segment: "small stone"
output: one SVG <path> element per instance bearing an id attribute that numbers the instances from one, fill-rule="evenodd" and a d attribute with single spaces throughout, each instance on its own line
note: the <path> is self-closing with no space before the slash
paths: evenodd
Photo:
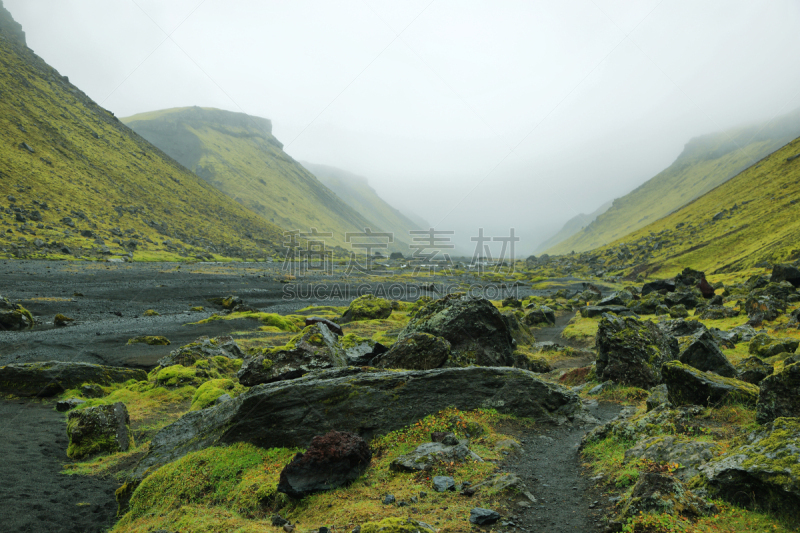
<path id="1" fill-rule="evenodd" d="M 56 404 L 56 410 L 59 412 L 65 412 L 70 410 L 86 402 L 85 400 L 77 398 L 70 398 L 70 399 L 58 401 Z"/>
<path id="2" fill-rule="evenodd" d="M 473 508 L 470 512 L 469 522 L 478 525 L 492 525 L 500 519 L 500 515 L 495 511 L 489 509 L 479 508 Z"/>
<path id="3" fill-rule="evenodd" d="M 455 490 L 455 482 L 453 478 L 449 476 L 435 476 L 433 479 L 433 487 L 436 492 L 440 492 L 451 491 Z"/>
<path id="4" fill-rule="evenodd" d="M 271 520 L 271 524 L 276 527 L 278 527 L 283 526 L 283 525 L 288 523 L 288 520 L 287 520 L 283 518 L 278 514 L 276 514 L 272 516 Z"/>
<path id="5" fill-rule="evenodd" d="M 396 500 L 395 496 L 391 494 L 386 494 L 383 499 L 382 502 L 383 504 L 388 505 L 395 504 Z"/>

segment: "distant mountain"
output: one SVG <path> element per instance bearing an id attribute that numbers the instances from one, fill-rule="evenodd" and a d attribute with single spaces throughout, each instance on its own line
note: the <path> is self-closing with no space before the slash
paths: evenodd
<path id="1" fill-rule="evenodd" d="M 411 242 L 409 230 L 427 229 L 427 224 L 420 225 L 384 201 L 369 184 L 367 178 L 334 167 L 304 162 L 300 163 L 310 171 L 326 186 L 351 207 L 371 222 L 373 227 L 381 228 L 385 231 L 393 232 L 396 239 L 406 243 Z"/>
<path id="2" fill-rule="evenodd" d="M 375 226 L 368 218 L 354 209 L 317 179 L 314 175 L 283 151 L 283 146 L 272 134 L 271 122 L 267 119 L 211 108 L 186 107 L 144 113 L 122 119 L 127 125 L 209 183 L 244 206 L 286 230 L 330 232 L 333 236 L 325 239 L 327 244 L 351 249 L 345 241 L 345 232 L 363 232 L 366 227 Z M 402 249 L 402 245 L 397 244 L 389 249 Z"/>
<path id="3" fill-rule="evenodd" d="M 581 230 L 594 221 L 600 215 L 607 211 L 611 206 L 613 202 L 609 201 L 601 206 L 591 214 L 579 214 L 566 222 L 559 232 L 538 246 L 536 252 L 539 253 L 544 251 L 567 239 Z"/>
<path id="4" fill-rule="evenodd" d="M 688 266 L 710 273 L 738 271 L 759 265 L 768 266 L 776 262 L 797 261 L 800 257 L 800 137 L 721 185 L 673 213 L 597 251 L 609 258 L 628 258 L 629 263 L 637 264 L 634 272 L 657 277 L 668 277 Z"/>
<path id="5" fill-rule="evenodd" d="M 681 154 L 672 165 L 630 193 L 615 200 L 609 209 L 586 227 L 571 237 L 546 249 L 547 254 L 563 254 L 590 250 L 619 239 L 671 213 L 730 179 L 760 159 L 776 150 L 800 135 L 800 109 L 766 123 L 758 124 L 695 138 L 688 142 Z"/>
<path id="6" fill-rule="evenodd" d="M 281 229 L 237 204 L 173 160 L 116 119 L 25 46 L 25 34 L 0 2 L 0 197 L 0 256 L 33 257 L 97 257 L 134 252 L 134 259 L 151 260 L 202 257 L 253 257 L 276 256 L 283 251 Z"/>

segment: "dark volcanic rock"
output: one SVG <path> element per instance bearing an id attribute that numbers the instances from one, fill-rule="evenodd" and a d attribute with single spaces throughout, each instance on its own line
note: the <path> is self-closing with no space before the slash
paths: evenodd
<path id="1" fill-rule="evenodd" d="M 748 508 L 756 505 L 765 508 L 778 509 L 797 519 L 800 512 L 800 446 L 800 421 L 796 418 L 778 418 L 764 430 L 752 433 L 746 437 L 746 443 L 730 450 L 723 456 L 716 458 L 701 466 L 700 470 L 707 480 L 707 485 L 713 494 Z"/>
<path id="2" fill-rule="evenodd" d="M 715 289 L 704 277 L 697 285 L 697 287 L 700 291 L 702 296 L 707 299 L 712 299 L 715 295 Z"/>
<path id="3" fill-rule="evenodd" d="M 615 292 L 597 302 L 596 306 L 627 306 L 629 302 L 633 299 L 633 297 L 630 292 L 624 290 Z"/>
<path id="4" fill-rule="evenodd" d="M 796 363 L 787 366 L 780 372 L 767 377 L 759 383 L 760 391 L 758 399 L 756 421 L 762 424 L 766 424 L 780 417 L 800 417 L 800 364 Z"/>
<path id="5" fill-rule="evenodd" d="M 676 286 L 690 289 L 691 288 L 695 288 L 701 281 L 705 279 L 705 273 L 688 267 L 675 277 Z"/>
<path id="6" fill-rule="evenodd" d="M 373 365 L 378 368 L 394 368 L 414 370 L 428 370 L 441 367 L 447 363 L 451 349 L 450 344 L 446 339 L 425 333 L 414 333 L 395 342 L 387 352 L 380 357 Z"/>
<path id="7" fill-rule="evenodd" d="M 675 282 L 671 280 L 658 280 L 646 283 L 642 286 L 641 295 L 644 296 L 654 292 L 674 292 L 676 287 Z"/>
<path id="8" fill-rule="evenodd" d="M 786 302 L 767 295 L 757 297 L 749 297 L 745 303 L 745 310 L 749 318 L 755 322 L 768 321 L 773 321 L 786 311 Z"/>
<path id="9" fill-rule="evenodd" d="M 56 410 L 59 412 L 65 412 L 70 410 L 86 402 L 85 400 L 78 398 L 71 398 L 69 399 L 63 400 L 56 402 Z"/>
<path id="10" fill-rule="evenodd" d="M 671 361 L 664 364 L 661 369 L 664 381 L 667 386 L 669 399 L 674 405 L 711 405 L 726 401 L 738 402 L 749 405 L 755 405 L 758 398 L 759 390 L 757 386 L 732 378 L 726 378 L 710 372 L 704 372 L 677 361 Z"/>
<path id="11" fill-rule="evenodd" d="M 18 304 L 12 302 L 6 298 L 0 296 L 0 331 L 7 330 L 20 330 L 32 328 L 34 324 L 33 317 L 25 308 Z"/>
<path id="12" fill-rule="evenodd" d="M 142 369 L 131 369 L 82 363 L 69 363 L 53 361 L 45 362 L 11 364 L 0 367 L 0 392 L 22 396 L 37 396 L 44 397 L 56 395 L 70 389 L 74 389 L 85 383 L 94 383 L 102 385 L 109 385 L 113 383 L 120 383 L 133 379 L 137 381 L 147 380 L 147 375 Z"/>
<path id="13" fill-rule="evenodd" d="M 330 490 L 349 484 L 360 476 L 369 466 L 372 455 L 366 442 L 360 436 L 347 432 L 331 431 L 324 435 L 314 437 L 305 453 L 298 453 L 286 467 L 281 471 L 277 490 L 296 498 L 318 492 Z"/>
<path id="14" fill-rule="evenodd" d="M 701 319 L 707 320 L 717 320 L 739 316 L 740 311 L 732 307 L 718 306 L 709 306 L 704 308 L 700 316 Z"/>
<path id="15" fill-rule="evenodd" d="M 120 402 L 108 405 L 103 405 L 70 411 L 67 417 L 67 433 L 69 440 L 67 455 L 74 459 L 81 459 L 101 453 L 111 453 L 127 451 L 133 444 L 133 440 L 129 430 L 130 419 L 125 405 Z"/>
<path id="16" fill-rule="evenodd" d="M 459 463 L 464 461 L 468 458 L 481 462 L 481 458 L 469 450 L 467 446 L 457 442 L 454 444 L 446 444 L 442 442 L 433 442 L 425 443 L 419 446 L 413 451 L 407 454 L 401 455 L 390 463 L 390 470 L 398 472 L 416 472 L 428 470 L 440 465 L 455 462 Z"/>
<path id="17" fill-rule="evenodd" d="M 524 323 L 531 326 L 542 324 L 555 324 L 555 312 L 547 306 L 541 305 L 543 306 L 537 306 L 528 310 L 523 319 Z"/>
<path id="18" fill-rule="evenodd" d="M 354 432 L 367 439 L 399 429 L 450 406 L 463 410 L 493 408 L 500 412 L 547 422 L 584 416 L 581 400 L 575 393 L 563 387 L 544 382 L 530 372 L 518 369 L 477 367 L 438 369 L 427 371 L 378 371 L 351 367 L 318 373 L 289 382 L 282 381 L 258 386 L 235 398 L 211 408 L 190 412 L 157 433 L 151 441 L 148 453 L 136 468 L 135 475 L 140 479 L 148 468 L 167 463 L 192 452 L 211 446 L 239 442 L 248 442 L 263 448 L 305 446 L 313 436 L 331 429 Z"/>
<path id="19" fill-rule="evenodd" d="M 159 366 L 164 368 L 178 364 L 185 366 L 191 366 L 199 360 L 208 359 L 219 356 L 225 357 L 229 359 L 239 359 L 244 357 L 244 353 L 233 338 L 228 336 L 209 338 L 202 337 L 196 341 L 180 347 L 158 361 Z"/>
<path id="20" fill-rule="evenodd" d="M 676 464 L 681 465 L 675 471 L 675 476 L 683 482 L 688 482 L 691 478 L 699 473 L 698 468 L 720 453 L 721 447 L 718 443 L 696 440 L 680 435 L 661 435 L 640 440 L 635 446 L 625 451 L 625 463 L 635 459 L 646 459 L 661 464 Z"/>
<path id="21" fill-rule="evenodd" d="M 693 292 L 687 291 L 685 292 L 674 292 L 667 295 L 664 300 L 667 305 L 671 307 L 682 305 L 688 309 L 692 309 L 696 308 L 699 302 L 697 295 Z"/>
<path id="22" fill-rule="evenodd" d="M 800 287 L 800 269 L 790 264 L 777 264 L 773 266 L 770 282 L 778 283 L 783 281 L 787 281 L 795 287 Z"/>
<path id="23" fill-rule="evenodd" d="M 469 522 L 478 525 L 490 525 L 496 523 L 500 519 L 500 515 L 495 511 L 489 509 L 479 508 L 473 508 L 470 512 Z"/>
<path id="24" fill-rule="evenodd" d="M 776 338 L 764 333 L 759 333 L 750 340 L 748 351 L 751 354 L 764 358 L 772 357 L 781 353 L 794 353 L 800 344 L 800 341 L 784 338 Z"/>
<path id="25" fill-rule="evenodd" d="M 322 323 L 326 325 L 328 329 L 338 336 L 344 336 L 341 326 L 330 320 L 322 317 L 314 316 L 309 317 L 305 318 L 305 326 L 309 326 L 318 323 Z"/>
<path id="26" fill-rule="evenodd" d="M 644 472 L 640 475 L 629 498 L 621 502 L 620 518 L 629 518 L 645 513 L 664 513 L 696 518 L 717 512 L 717 508 L 689 491 L 678 479 L 665 474 Z"/>
<path id="27" fill-rule="evenodd" d="M 759 358 L 754 356 L 741 360 L 736 366 L 736 368 L 739 373 L 738 379 L 753 384 L 757 385 L 764 379 L 773 373 L 774 371 L 773 365 L 766 363 Z"/>
<path id="28" fill-rule="evenodd" d="M 649 388 L 661 382 L 661 367 L 665 362 L 675 359 L 678 353 L 678 344 L 675 338 L 665 333 L 652 322 L 604 315 L 599 324 L 596 339 L 598 352 L 596 370 L 598 378 L 602 381 L 608 380 L 644 388 Z"/>
<path id="29" fill-rule="evenodd" d="M 522 311 L 514 309 L 502 310 L 501 314 L 503 317 L 515 343 L 518 344 L 528 345 L 534 342 L 534 338 L 530 331 L 529 327 L 522 322 L 521 318 L 524 318 Z"/>
<path id="30" fill-rule="evenodd" d="M 400 340 L 418 332 L 426 333 L 446 339 L 451 345 L 450 362 L 455 365 L 511 366 L 514 362 L 513 353 L 513 338 L 502 314 L 486 299 L 455 294 L 451 294 L 443 298 L 429 302 L 415 313 L 399 337 Z"/>
<path id="31" fill-rule="evenodd" d="M 691 336 L 680 339 L 680 350 L 678 358 L 681 362 L 703 371 L 709 371 L 725 377 L 737 377 L 738 373 L 734 367 L 719 348 L 711 334 L 706 330 L 701 330 Z"/>
<path id="32" fill-rule="evenodd" d="M 363 366 L 374 365 L 375 358 L 387 352 L 388 348 L 382 344 L 374 340 L 360 337 L 354 334 L 348 334 L 340 339 L 342 347 L 344 350 L 347 365 L 352 366 Z"/>
<path id="33" fill-rule="evenodd" d="M 681 337 L 695 334 L 699 332 L 707 330 L 706 326 L 697 320 L 673 319 L 658 324 L 659 328 L 663 330 L 666 333 L 675 337 Z"/>
<path id="34" fill-rule="evenodd" d="M 322 322 L 307 327 L 284 346 L 268 350 L 261 354 L 246 360 L 237 374 L 240 384 L 250 387 L 269 382 L 296 379 L 312 371 L 347 366 L 348 362 L 344 349 L 335 336 Z"/>

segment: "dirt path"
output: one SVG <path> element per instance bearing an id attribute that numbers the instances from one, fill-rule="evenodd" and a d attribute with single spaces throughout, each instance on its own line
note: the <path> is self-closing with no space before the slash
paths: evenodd
<path id="1" fill-rule="evenodd" d="M 582 436 L 597 424 L 579 425 L 566 425 L 555 428 L 544 427 L 526 431 L 519 430 L 510 432 L 522 442 L 522 449 L 509 455 L 507 460 L 500 465 L 501 469 L 519 475 L 537 501 L 529 507 L 516 506 L 508 529 L 531 532 L 586 533 L 604 530 L 604 525 L 601 521 L 609 502 L 594 488 L 594 483 L 584 474 L 578 449 Z M 586 406 L 588 411 L 602 423 L 614 418 L 620 411 L 619 405 L 611 403 L 600 404 L 596 401 L 590 401 Z"/>
<path id="2" fill-rule="evenodd" d="M 116 508 L 114 492 L 118 485 L 115 481 L 82 476 L 69 476 L 60 473 L 69 460 L 66 455 L 67 439 L 63 414 L 55 411 L 52 403 L 42 403 L 23 400 L 0 400 L 0 501 L 0 531 L 42 533 L 94 533 L 107 530 L 115 522 Z"/>

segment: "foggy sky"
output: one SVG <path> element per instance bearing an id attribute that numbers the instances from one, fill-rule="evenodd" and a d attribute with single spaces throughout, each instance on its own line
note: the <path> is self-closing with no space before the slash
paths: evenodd
<path id="1" fill-rule="evenodd" d="M 371 184 L 391 205 L 423 216 L 438 229 L 455 230 L 459 244 L 471 252 L 470 238 L 482 226 L 488 235 L 507 235 L 511 226 L 521 238 L 517 255 L 528 253 L 576 213 L 591 212 L 610 199 L 623 195 L 671 164 L 691 137 L 752 121 L 767 120 L 800 106 L 799 51 L 800 3 L 795 1 L 587 0 L 474 2 L 445 0 L 372 1 L 146 0 L 3 0 L 6 7 L 22 25 L 31 48 L 96 101 L 120 117 L 157 109 L 194 105 L 216 107 L 272 119 L 273 132 L 293 158 L 331 165 L 368 177 Z"/>

